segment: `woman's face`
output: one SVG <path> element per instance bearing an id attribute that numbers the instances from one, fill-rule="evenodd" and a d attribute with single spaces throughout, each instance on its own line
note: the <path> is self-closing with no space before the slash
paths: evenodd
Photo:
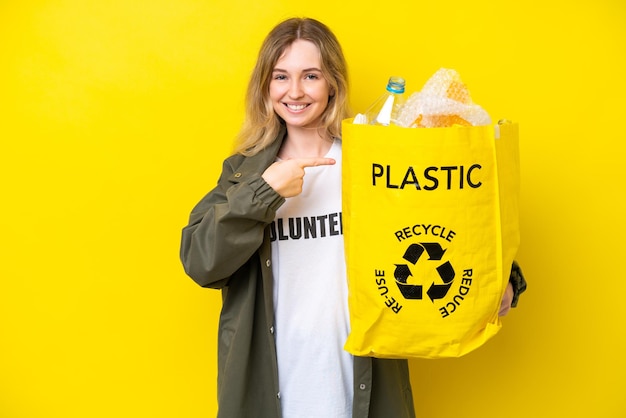
<path id="1" fill-rule="evenodd" d="M 287 48 L 274 67 L 270 84 L 270 97 L 275 112 L 285 121 L 287 128 L 316 128 L 320 126 L 320 119 L 329 102 L 330 86 L 322 74 L 321 67 L 320 53 L 316 45 L 306 40 L 296 40 Z"/>

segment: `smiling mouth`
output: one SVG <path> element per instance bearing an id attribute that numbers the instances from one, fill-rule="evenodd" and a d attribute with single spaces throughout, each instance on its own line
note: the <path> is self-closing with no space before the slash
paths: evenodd
<path id="1" fill-rule="evenodd" d="M 309 105 L 307 104 L 287 104 L 286 102 L 285 106 L 289 109 L 295 111 L 299 111 L 304 109 Z"/>

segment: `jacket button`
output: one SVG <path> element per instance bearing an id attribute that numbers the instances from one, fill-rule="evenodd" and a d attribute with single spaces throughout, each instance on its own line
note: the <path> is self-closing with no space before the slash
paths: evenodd
<path id="1" fill-rule="evenodd" d="M 364 390 L 366 389 L 366 385 L 362 383 L 359 385 L 360 390 Z"/>
<path id="2" fill-rule="evenodd" d="M 281 398 L 281 394 L 279 391 L 276 396 L 277 396 L 277 399 L 280 399 Z"/>
<path id="3" fill-rule="evenodd" d="M 269 330 L 271 334 L 274 334 L 274 328 L 272 325 Z"/>
<path id="4" fill-rule="evenodd" d="M 240 178 L 242 175 L 242 173 L 240 172 L 238 172 L 234 174 L 235 179 L 236 178 Z"/>
<path id="5" fill-rule="evenodd" d="M 269 267 L 271 266 L 271 261 L 272 260 L 268 259 L 266 261 L 266 266 Z"/>

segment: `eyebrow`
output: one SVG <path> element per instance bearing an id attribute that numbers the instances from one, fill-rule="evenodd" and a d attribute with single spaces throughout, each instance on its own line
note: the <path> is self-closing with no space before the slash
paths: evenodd
<path id="1" fill-rule="evenodd" d="M 307 68 L 302 70 L 301 72 L 322 72 L 321 69 L 314 67 L 310 68 Z M 273 71 L 276 72 L 283 72 L 287 73 L 288 71 L 284 69 L 276 68 L 274 68 Z"/>

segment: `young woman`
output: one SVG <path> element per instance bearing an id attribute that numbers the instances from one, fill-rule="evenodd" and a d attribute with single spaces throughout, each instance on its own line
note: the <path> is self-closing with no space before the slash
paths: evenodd
<path id="1" fill-rule="evenodd" d="M 294 18 L 278 24 L 264 41 L 248 87 L 246 117 L 236 153 L 225 161 L 217 186 L 206 195 L 192 211 L 189 223 L 182 231 L 181 258 L 186 271 L 200 286 L 222 289 L 223 301 L 219 327 L 218 368 L 218 416 L 230 418 L 284 418 L 415 417 L 407 361 L 353 357 L 342 349 L 349 331 L 347 287 L 341 220 L 341 121 L 348 116 L 346 63 L 339 42 L 325 25 L 315 20 Z"/>

